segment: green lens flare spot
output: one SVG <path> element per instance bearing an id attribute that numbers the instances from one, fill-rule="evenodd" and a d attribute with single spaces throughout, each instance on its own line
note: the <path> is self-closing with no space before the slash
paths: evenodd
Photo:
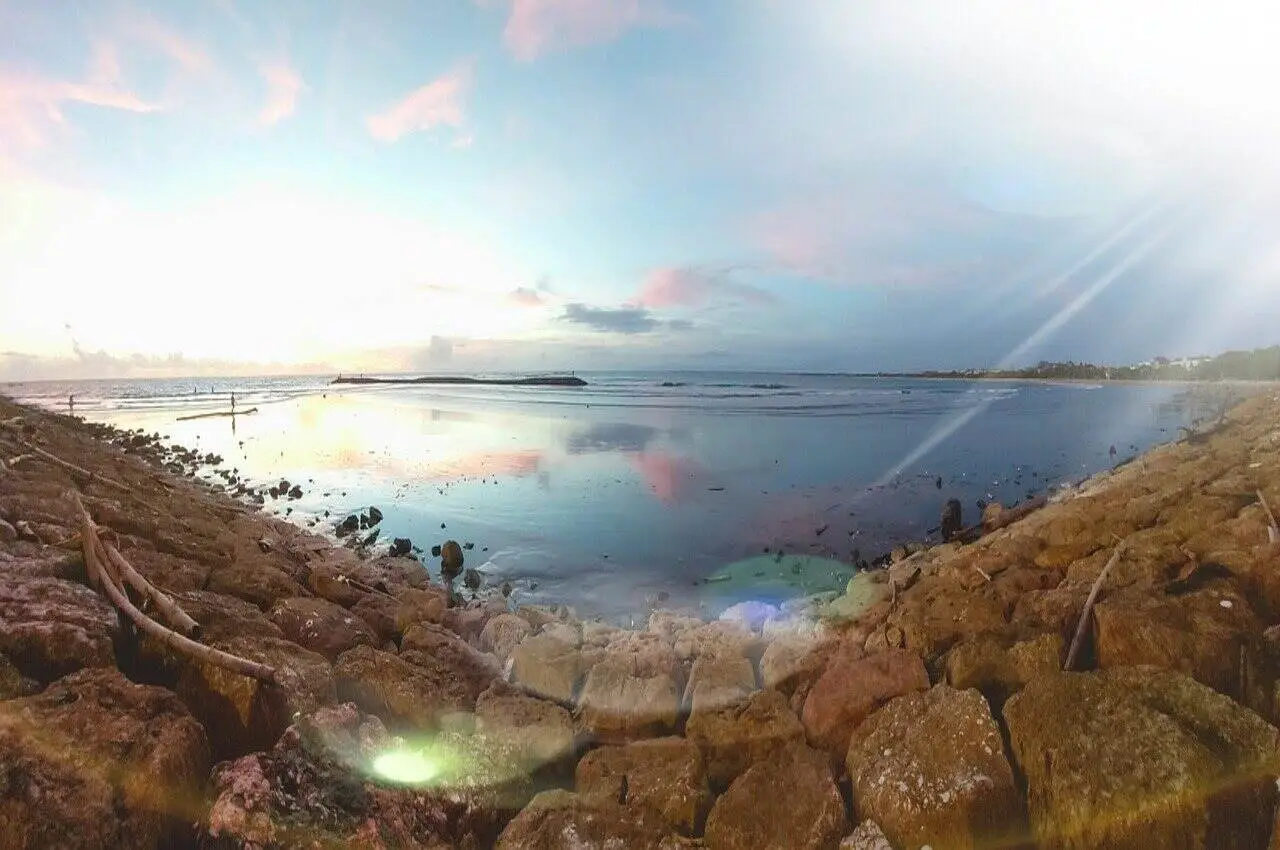
<path id="1" fill-rule="evenodd" d="M 398 750 L 379 755 L 373 762 L 373 770 L 379 776 L 391 782 L 408 785 L 426 784 L 437 778 L 442 770 L 438 762 L 421 751 L 412 751 Z"/>

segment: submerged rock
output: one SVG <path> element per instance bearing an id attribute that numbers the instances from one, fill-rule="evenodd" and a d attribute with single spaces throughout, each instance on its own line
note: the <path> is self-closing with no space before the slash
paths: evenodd
<path id="1" fill-rule="evenodd" d="M 1046 848 L 1121 847 L 1167 848 L 1262 847 L 1268 842 L 1276 799 L 1275 778 L 1280 770 L 1280 733 L 1249 710 L 1184 675 L 1137 666 L 1092 673 L 1057 674 L 1036 679 L 1008 701 L 1004 709 L 1016 762 L 1027 781 L 1031 827 L 1039 845 Z"/>
<path id="2" fill-rule="evenodd" d="M 156 848 L 188 845 L 192 822 L 200 817 L 198 801 L 209 767 L 210 755 L 204 731 L 172 693 L 157 687 L 133 684 L 112 668 L 78 671 L 50 685 L 41 695 L 0 701 L 0 845 L 19 848 Z"/>

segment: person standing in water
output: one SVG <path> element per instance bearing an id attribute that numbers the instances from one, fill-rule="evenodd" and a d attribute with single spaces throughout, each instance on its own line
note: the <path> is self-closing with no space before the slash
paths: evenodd
<path id="1" fill-rule="evenodd" d="M 235 397 L 234 392 L 230 392 L 230 397 L 231 411 L 234 416 L 235 410 Z"/>
<path id="2" fill-rule="evenodd" d="M 69 408 L 69 415 L 74 416 L 74 394 L 70 394 L 68 402 Z"/>

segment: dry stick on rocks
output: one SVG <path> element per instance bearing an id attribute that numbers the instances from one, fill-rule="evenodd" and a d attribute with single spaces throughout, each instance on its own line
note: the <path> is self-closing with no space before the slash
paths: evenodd
<path id="1" fill-rule="evenodd" d="M 104 590 L 116 607 L 126 614 L 140 630 L 154 637 L 175 651 L 224 669 L 269 683 L 276 683 L 276 673 L 273 667 L 236 656 L 194 641 L 158 623 L 136 608 L 124 593 L 106 563 L 105 545 L 95 537 L 91 537 L 86 540 L 85 553 L 87 563 L 91 558 L 97 562 L 95 566 L 90 568 L 102 576 Z"/>
<path id="2" fill-rule="evenodd" d="M 1270 543 L 1275 543 L 1280 542 L 1280 526 L 1277 525 L 1276 519 L 1269 506 L 1261 489 L 1255 492 L 1268 518 L 1269 523 L 1268 530 L 1268 539 Z"/>
<path id="3" fill-rule="evenodd" d="M 1083 636 L 1090 619 L 1095 601 L 1110 570 L 1118 561 L 1124 549 L 1124 541 L 1120 541 L 1094 583 L 1081 614 L 1063 669 L 1067 672 L 1071 670 L 1083 640 Z"/>
<path id="4" fill-rule="evenodd" d="M 80 503 L 79 496 L 72 495 L 81 512 L 83 549 L 87 571 L 92 587 L 100 585 L 111 601 L 134 622 L 137 627 L 177 652 L 228 670 L 269 683 L 277 682 L 275 668 L 240 657 L 197 642 L 157 622 L 135 607 L 122 590 L 122 579 L 115 573 L 115 565 L 107 553 L 107 546 L 98 537 L 91 519 Z"/>
<path id="5" fill-rule="evenodd" d="M 99 544 L 111 572 L 118 575 L 138 592 L 151 601 L 164 618 L 180 633 L 189 637 L 199 637 L 200 626 L 170 597 L 154 586 L 143 576 L 111 545 L 101 540 L 98 529 L 77 495 L 73 493 L 73 501 L 81 515 L 82 532 L 80 536 L 82 542 L 90 536 Z"/>

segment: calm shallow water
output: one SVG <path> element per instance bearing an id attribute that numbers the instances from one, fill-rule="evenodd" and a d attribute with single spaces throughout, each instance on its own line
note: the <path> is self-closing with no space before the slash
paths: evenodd
<path id="1" fill-rule="evenodd" d="M 768 374 L 584 374 L 591 386 L 578 389 L 475 387 L 329 387 L 319 378 L 104 382 L 0 386 L 1 393 L 65 410 L 67 393 L 76 392 L 76 412 L 86 418 L 159 432 L 186 446 L 221 455 L 252 482 L 266 484 L 284 477 L 305 489 L 290 518 L 303 522 L 331 510 L 333 520 L 372 504 L 384 511 L 382 539 L 406 535 L 425 550 L 449 538 L 476 544 L 466 557 L 494 585 L 510 580 L 520 600 L 568 602 L 583 612 L 625 617 L 666 593 L 672 603 L 725 604 L 721 583 L 703 581 L 727 567 L 755 557 L 745 571 L 765 583 L 778 572 L 806 592 L 841 587 L 848 570 L 832 562 L 874 557 L 902 541 L 922 539 L 936 526 L 945 499 L 961 499 L 967 524 L 979 520 L 978 501 L 1013 503 L 1056 484 L 1080 479 L 1177 435 L 1177 427 L 1206 412 L 1177 386 L 981 383 Z M 176 416 L 226 407 L 234 389 L 238 408 L 259 407 L 253 416 L 178 422 Z M 757 589 L 753 597 L 789 591 Z"/>

